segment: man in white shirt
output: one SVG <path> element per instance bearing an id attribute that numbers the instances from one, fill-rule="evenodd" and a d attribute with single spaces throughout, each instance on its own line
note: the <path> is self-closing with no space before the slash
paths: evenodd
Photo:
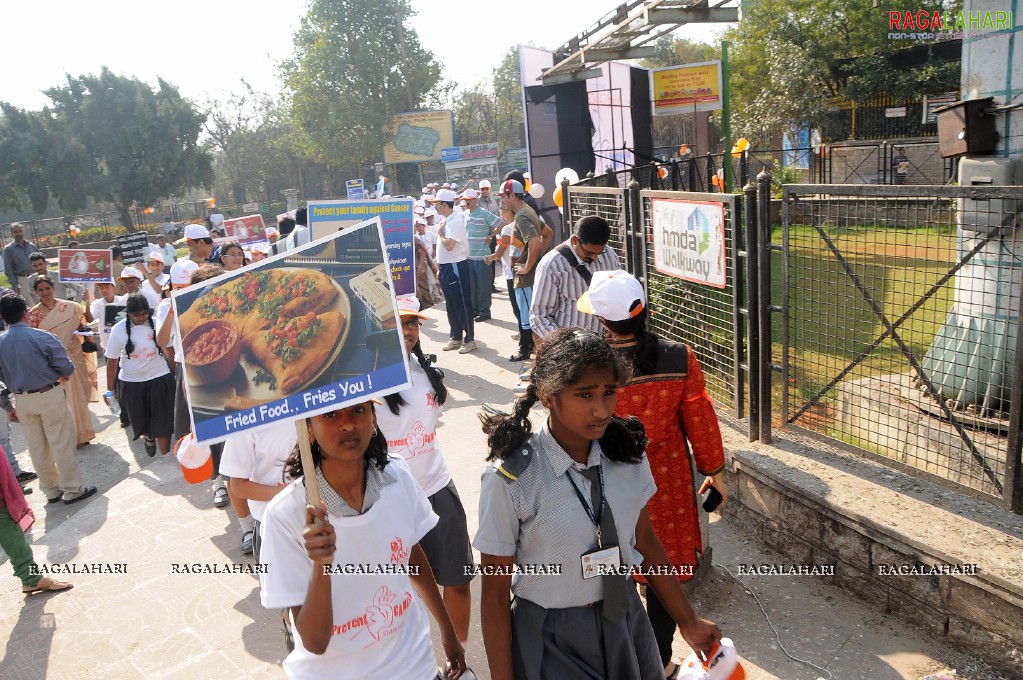
<path id="1" fill-rule="evenodd" d="M 296 227 L 288 236 L 285 242 L 284 250 L 291 250 L 309 243 L 311 239 L 311 234 L 310 229 L 307 224 L 307 209 L 303 207 L 297 209 L 295 217 Z"/>
<path id="2" fill-rule="evenodd" d="M 446 351 L 457 350 L 462 354 L 473 352 L 478 348 L 474 338 L 474 317 L 472 306 L 471 272 L 468 259 L 469 245 L 464 213 L 453 210 L 458 195 L 449 189 L 440 189 L 434 199 L 437 211 L 443 220 L 437 228 L 438 243 L 437 250 L 437 261 L 440 267 L 440 280 L 445 299 L 450 328 L 449 341 L 442 349 Z"/>
<path id="3" fill-rule="evenodd" d="M 161 253 L 152 252 L 148 253 L 148 260 L 140 271 L 145 278 L 140 287 L 140 292 L 146 297 L 151 309 L 156 310 L 159 306 L 162 296 L 163 287 L 169 283 L 170 277 L 165 271 L 165 264 L 164 257 Z"/>
<path id="4" fill-rule="evenodd" d="M 169 267 L 176 261 L 177 257 L 176 249 L 168 242 L 166 237 L 164 234 L 160 234 L 156 237 L 157 241 L 156 246 L 161 250 L 164 257 L 164 264 Z"/>

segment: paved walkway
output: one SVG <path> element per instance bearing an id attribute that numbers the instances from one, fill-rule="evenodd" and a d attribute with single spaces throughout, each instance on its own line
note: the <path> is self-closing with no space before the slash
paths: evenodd
<path id="1" fill-rule="evenodd" d="M 0 565 L 0 642 L 4 647 L 0 679 L 213 678 L 283 677 L 280 667 L 284 651 L 277 615 L 259 606 L 257 576 L 242 573 L 216 574 L 179 573 L 195 565 L 252 565 L 239 551 L 240 535 L 232 512 L 213 508 L 210 488 L 185 484 L 173 458 L 147 458 L 140 441 L 132 444 L 102 404 L 92 406 L 99 435 L 95 444 L 78 453 L 87 482 L 99 485 L 101 494 L 78 505 L 46 508 L 38 489 L 29 497 L 38 518 L 31 539 L 39 563 L 122 569 L 127 573 L 86 573 L 66 576 L 76 585 L 72 592 L 23 597 L 4 556 Z M 969 677 L 977 662 L 929 642 L 924 635 L 870 609 L 812 578 L 744 577 L 777 626 L 786 649 L 829 669 L 834 678 L 917 679 L 946 668 L 958 667 L 960 677 Z M 433 309 L 423 335 L 427 353 L 437 351 L 452 396 L 438 437 L 463 499 L 472 534 L 477 524 L 479 477 L 485 467 L 485 439 L 476 416 L 484 402 L 508 407 L 517 367 L 506 359 L 516 350 L 506 295 L 494 297 L 495 320 L 476 326 L 480 350 L 467 356 L 438 351 L 446 338 L 443 308 Z M 826 673 L 791 661 L 783 654 L 752 596 L 718 567 L 691 594 L 699 612 L 717 622 L 743 653 L 748 678 L 798 680 L 830 677 Z M 719 519 L 713 522 L 714 561 L 734 569 L 739 564 L 783 562 Z M 466 656 L 481 678 L 488 678 L 476 607 Z M 15 427 L 16 449 L 25 451 L 19 428 Z M 680 637 L 676 637 L 678 654 L 688 653 Z M 26 453 L 20 454 L 23 467 L 32 469 Z"/>

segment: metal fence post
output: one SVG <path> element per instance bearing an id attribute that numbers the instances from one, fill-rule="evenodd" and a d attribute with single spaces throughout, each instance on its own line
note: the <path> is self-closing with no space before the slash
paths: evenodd
<path id="1" fill-rule="evenodd" d="M 754 255 L 758 261 L 759 290 L 760 299 L 756 303 L 759 308 L 759 334 L 761 374 L 759 387 L 760 413 L 760 440 L 765 443 L 771 443 L 772 355 L 771 278 L 771 252 L 769 245 L 771 240 L 770 203 L 771 178 L 769 172 L 763 171 L 757 175 L 757 215 L 758 247 Z"/>
<path id="2" fill-rule="evenodd" d="M 746 302 L 747 324 L 747 348 L 749 379 L 750 408 L 749 427 L 749 441 L 756 441 L 760 439 L 761 360 L 760 355 L 760 292 L 758 233 L 757 222 L 759 215 L 757 208 L 757 186 L 748 182 L 744 187 L 743 234 L 746 263 L 747 298 Z"/>
<path id="3" fill-rule="evenodd" d="M 565 237 L 572 232 L 572 227 L 574 220 L 571 210 L 571 202 L 569 194 L 570 183 L 567 179 L 563 178 L 561 185 L 562 194 L 563 212 L 562 236 Z"/>
<path id="4" fill-rule="evenodd" d="M 1009 413 L 1009 425 L 1006 449 L 1005 482 L 1003 489 L 1004 499 L 1012 511 L 1023 514 L 1023 475 L 1021 475 L 1021 451 L 1023 451 L 1023 400 L 1023 332 L 1017 331 L 1015 347 L 1015 364 L 1011 383 Z M 1021 295 L 1018 311 L 1019 319 L 1023 319 L 1023 295 Z"/>
<path id="5" fill-rule="evenodd" d="M 634 178 L 628 185 L 627 195 L 629 208 L 627 212 L 628 217 L 625 231 L 626 259 L 629 271 L 642 281 L 646 289 L 647 283 L 641 263 L 645 255 L 643 247 L 643 211 L 641 193 L 641 184 Z"/>

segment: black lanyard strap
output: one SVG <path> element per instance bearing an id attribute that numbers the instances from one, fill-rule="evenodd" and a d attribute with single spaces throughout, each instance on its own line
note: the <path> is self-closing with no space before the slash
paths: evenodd
<path id="1" fill-rule="evenodd" d="M 589 518 L 596 528 L 599 539 L 601 516 L 602 518 L 605 495 L 604 479 L 602 472 L 602 466 L 596 466 L 599 483 L 599 497 L 595 498 L 599 503 L 595 513 L 585 499 L 581 491 L 570 474 L 568 474 L 568 478 L 578 498 Z"/>

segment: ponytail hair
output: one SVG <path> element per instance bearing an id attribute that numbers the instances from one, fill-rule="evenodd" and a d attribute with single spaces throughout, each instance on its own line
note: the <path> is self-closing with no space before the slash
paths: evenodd
<path id="1" fill-rule="evenodd" d="M 418 341 L 412 349 L 412 353 L 417 359 L 420 366 L 424 370 L 434 392 L 437 403 L 443 405 L 446 401 L 448 394 L 446 387 L 443 382 L 444 372 L 431 364 L 422 351 L 421 345 Z M 384 401 L 392 414 L 398 415 L 401 407 L 408 404 L 399 392 L 384 396 Z"/>
<path id="2" fill-rule="evenodd" d="M 147 299 L 142 293 L 134 293 L 127 297 L 125 305 L 125 311 L 126 315 L 125 324 L 127 339 L 124 349 L 126 360 L 130 359 L 135 348 L 131 336 L 131 329 L 135 325 L 130 318 L 130 314 L 145 311 L 148 313 L 148 323 L 155 339 L 156 333 L 153 317 L 153 311 L 150 307 Z M 164 350 L 156 343 L 159 356 L 164 357 Z"/>
<path id="3" fill-rule="evenodd" d="M 535 386 L 532 382 L 527 385 L 526 393 L 516 400 L 511 414 L 504 413 L 485 405 L 484 412 L 479 416 L 483 424 L 483 432 L 488 435 L 489 454 L 486 459 L 489 462 L 497 459 L 504 460 L 521 446 L 532 434 L 532 424 L 529 418 L 529 412 L 539 399 Z"/>
<path id="4" fill-rule="evenodd" d="M 538 348 L 531 379 L 525 394 L 516 401 L 511 414 L 505 414 L 487 406 L 480 416 L 484 431 L 488 436 L 489 453 L 486 460 L 505 459 L 527 441 L 533 431 L 529 413 L 542 394 L 554 396 L 577 382 L 591 369 L 604 369 L 612 371 L 616 384 L 623 385 L 630 374 L 629 370 L 603 337 L 588 330 L 571 328 L 557 330 L 545 337 Z M 600 440 L 603 453 L 609 459 L 616 462 L 637 463 L 642 460 L 647 441 L 643 426 L 635 416 L 625 419 L 614 417 Z"/>
<path id="5" fill-rule="evenodd" d="M 602 319 L 602 323 L 611 331 L 617 335 L 634 335 L 636 340 L 636 368 L 641 375 L 648 375 L 656 372 L 657 366 L 657 352 L 660 338 L 647 330 L 648 308 L 644 307 L 636 316 L 625 320 L 613 321 Z"/>

